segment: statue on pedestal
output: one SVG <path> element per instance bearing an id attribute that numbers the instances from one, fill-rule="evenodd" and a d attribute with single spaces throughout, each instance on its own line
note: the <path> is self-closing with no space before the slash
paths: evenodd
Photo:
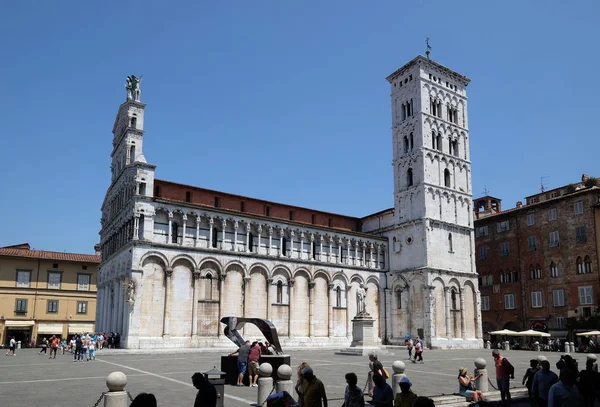
<path id="1" fill-rule="evenodd" d="M 362 315 L 367 314 L 365 300 L 366 302 L 366 292 L 364 288 L 363 284 L 360 284 L 356 291 L 357 309 L 357 315 Z"/>
<path id="2" fill-rule="evenodd" d="M 135 75 L 129 75 L 126 79 L 127 100 L 131 100 L 140 101 L 140 95 L 141 91 L 140 89 L 141 77 L 137 78 Z"/>

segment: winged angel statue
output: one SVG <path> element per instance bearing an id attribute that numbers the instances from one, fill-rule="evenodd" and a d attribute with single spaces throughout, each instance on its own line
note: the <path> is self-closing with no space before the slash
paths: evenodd
<path id="1" fill-rule="evenodd" d="M 131 75 L 126 78 L 126 82 L 127 98 L 128 100 L 132 100 L 139 101 L 141 92 L 140 88 L 140 84 L 142 77 L 136 77 L 135 75 Z"/>

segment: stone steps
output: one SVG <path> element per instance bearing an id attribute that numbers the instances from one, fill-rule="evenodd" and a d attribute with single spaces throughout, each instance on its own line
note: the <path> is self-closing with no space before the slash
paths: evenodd
<path id="1" fill-rule="evenodd" d="M 462 396 L 452 395 L 443 395 L 441 396 L 436 396 L 430 397 L 433 399 L 436 406 L 453 407 L 465 407 L 471 404 L 472 402 L 466 400 L 466 398 Z M 522 387 L 510 389 L 512 402 L 513 405 L 519 405 L 524 401 L 529 405 L 527 389 Z M 501 400 L 500 391 L 490 391 L 484 393 L 485 399 L 488 401 L 497 401 Z"/>

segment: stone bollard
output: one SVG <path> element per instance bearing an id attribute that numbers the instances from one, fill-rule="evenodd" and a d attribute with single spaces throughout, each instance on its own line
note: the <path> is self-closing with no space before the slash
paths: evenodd
<path id="1" fill-rule="evenodd" d="M 509 341 L 505 341 L 503 345 L 504 345 L 503 348 L 504 351 L 509 351 L 510 349 L 510 345 Z"/>
<path id="2" fill-rule="evenodd" d="M 124 389 L 127 383 L 127 378 L 125 374 L 119 371 L 109 374 L 106 379 L 106 383 L 108 391 L 104 396 L 104 407 L 127 407 L 129 404 L 129 400 L 128 393 Z"/>
<path id="3" fill-rule="evenodd" d="M 576 351 L 574 342 L 570 342 L 570 351 L 571 353 L 575 353 Z"/>
<path id="4" fill-rule="evenodd" d="M 393 362 L 392 367 L 393 372 L 392 377 L 392 386 L 394 397 L 400 391 L 399 386 L 399 381 L 406 376 L 404 372 L 405 370 L 405 362 L 398 360 Z"/>
<path id="5" fill-rule="evenodd" d="M 481 377 L 475 381 L 475 385 L 477 389 L 483 392 L 488 392 L 489 388 L 488 387 L 488 373 L 486 367 L 487 364 L 484 358 L 477 358 L 474 362 L 475 367 L 474 374 L 476 376 L 481 374 Z"/>
<path id="6" fill-rule="evenodd" d="M 540 345 L 538 341 L 537 340 L 534 344 L 534 350 L 535 352 L 539 352 L 540 350 Z"/>
<path id="7" fill-rule="evenodd" d="M 260 365 L 259 370 L 258 388 L 257 397 L 257 403 L 260 407 L 266 400 L 269 395 L 270 395 L 273 388 L 273 379 L 271 376 L 273 369 L 272 365 L 268 363 L 264 363 Z"/>
<path id="8" fill-rule="evenodd" d="M 487 340 L 489 341 L 486 341 L 487 348 L 485 349 L 490 349 L 492 348 L 491 341 Z"/>
<path id="9" fill-rule="evenodd" d="M 293 381 L 291 380 L 292 374 L 292 370 L 290 366 L 285 364 L 283 364 L 278 368 L 277 373 L 278 380 L 276 383 L 276 392 L 279 393 L 283 391 L 287 392 L 292 396 L 294 395 L 293 391 L 294 385 Z"/>
<path id="10" fill-rule="evenodd" d="M 598 372 L 598 368 L 597 357 L 595 354 L 588 354 L 586 360 L 591 360 L 594 362 L 593 366 L 593 370 L 594 372 Z"/>

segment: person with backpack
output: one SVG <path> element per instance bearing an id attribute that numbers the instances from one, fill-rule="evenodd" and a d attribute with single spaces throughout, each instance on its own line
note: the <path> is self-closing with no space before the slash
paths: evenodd
<path id="1" fill-rule="evenodd" d="M 511 397 L 509 388 L 510 386 L 510 379 L 514 379 L 514 367 L 506 358 L 502 357 L 498 350 L 493 350 L 492 355 L 494 359 L 496 371 L 496 375 L 497 387 L 501 394 L 502 405 L 506 407 L 511 407 Z"/>

